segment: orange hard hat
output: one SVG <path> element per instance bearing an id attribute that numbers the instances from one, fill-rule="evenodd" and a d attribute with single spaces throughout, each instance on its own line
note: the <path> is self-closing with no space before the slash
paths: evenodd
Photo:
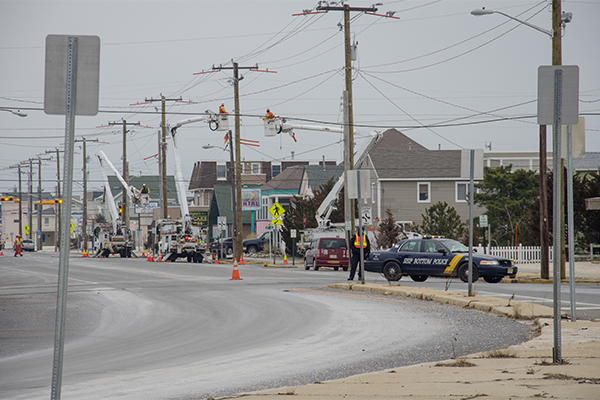
<path id="1" fill-rule="evenodd" d="M 265 110 L 268 112 L 270 112 L 270 109 Z"/>

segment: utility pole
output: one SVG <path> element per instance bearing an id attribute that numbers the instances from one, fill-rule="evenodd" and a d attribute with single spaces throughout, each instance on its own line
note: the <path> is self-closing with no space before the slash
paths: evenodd
<path id="1" fill-rule="evenodd" d="M 42 211 L 43 207 L 42 192 L 41 168 L 41 158 L 38 158 L 38 194 L 39 204 L 38 213 L 37 234 L 36 247 L 38 251 L 42 251 Z"/>
<path id="2" fill-rule="evenodd" d="M 167 179 L 167 166 L 166 159 L 167 155 L 166 148 L 166 137 L 167 133 L 166 116 L 166 102 L 168 101 L 183 102 L 182 97 L 170 99 L 161 94 L 159 99 L 149 98 L 151 99 L 146 98 L 144 102 L 131 104 L 132 105 L 149 104 L 153 102 L 160 101 L 161 103 L 161 129 L 159 135 L 159 174 L 161 177 L 161 193 L 162 215 L 162 219 L 166 219 L 168 216 L 168 202 Z"/>
<path id="3" fill-rule="evenodd" d="M 350 19 L 350 12 L 363 12 L 367 14 L 388 18 L 400 19 L 394 16 L 392 11 L 385 14 L 376 14 L 378 8 L 374 5 L 367 7 L 352 7 L 348 4 L 336 5 L 323 5 L 319 1 L 319 5 L 315 8 L 316 12 L 306 11 L 302 13 L 293 15 L 305 15 L 333 11 L 343 11 L 344 15 L 344 30 L 345 90 L 343 96 L 344 112 L 344 186 L 346 188 L 344 199 L 345 216 L 347 236 L 351 237 L 355 230 L 356 206 L 354 199 L 348 199 L 347 182 L 348 172 L 354 169 L 354 132 L 353 109 L 352 76 L 351 38 Z"/>
<path id="4" fill-rule="evenodd" d="M 54 204 L 57 208 L 57 218 L 55 218 L 55 225 L 59 228 L 57 229 L 58 233 L 55 242 L 55 253 L 58 249 L 58 243 L 61 236 L 61 224 L 60 224 L 62 209 L 62 203 Z M 57 198 L 61 200 L 60 181 L 60 152 L 58 148 L 56 149 L 57 163 Z"/>
<path id="5" fill-rule="evenodd" d="M 83 204 L 82 227 L 83 249 L 84 252 L 87 252 L 88 246 L 87 221 L 87 145 L 86 147 L 87 142 L 99 142 L 99 139 L 91 140 L 84 138 L 80 139 L 75 139 L 74 142 L 83 142 L 83 169 L 82 167 L 83 175 Z"/>
<path id="6" fill-rule="evenodd" d="M 28 190 L 29 196 L 28 219 L 28 226 L 29 228 L 27 232 L 28 239 L 32 239 L 32 234 L 33 226 L 32 228 L 33 218 L 32 189 L 33 184 L 32 179 L 33 168 L 32 159 L 29 159 L 29 169 L 30 169 L 29 173 Z"/>
<path id="7" fill-rule="evenodd" d="M 215 71 L 229 69 L 233 70 L 234 103 L 235 123 L 235 159 L 234 176 L 236 189 L 232 203 L 235 204 L 234 212 L 233 233 L 232 238 L 233 244 L 234 258 L 239 260 L 243 247 L 243 225 L 241 201 L 241 176 L 242 172 L 241 168 L 240 119 L 239 90 L 239 81 L 244 78 L 239 76 L 239 70 L 242 69 L 258 72 L 269 72 L 273 73 L 276 71 L 258 70 L 258 64 L 251 67 L 240 67 L 237 62 L 232 62 L 232 67 L 225 67 L 221 65 L 217 66 L 213 66 L 212 70 Z"/>
<path id="8" fill-rule="evenodd" d="M 127 131 L 127 121 L 123 119 L 122 122 L 109 122 L 109 126 L 122 125 L 123 129 L 122 133 L 123 139 L 123 154 L 122 158 L 123 162 L 123 178 L 128 185 L 129 181 L 128 167 L 127 156 L 126 137 Z M 128 198 L 127 194 L 124 189 L 123 194 L 122 200 L 123 206 L 123 212 L 122 219 L 124 226 L 124 231 L 123 233 L 126 238 L 128 237 L 130 220 L 130 214 L 129 209 Z M 129 123 L 129 125 L 140 126 L 139 120 L 137 123 Z"/>
<path id="9" fill-rule="evenodd" d="M 22 236 L 22 185 L 21 170 L 21 166 L 19 163 L 18 167 L 19 181 L 19 227 L 18 234 Z"/>

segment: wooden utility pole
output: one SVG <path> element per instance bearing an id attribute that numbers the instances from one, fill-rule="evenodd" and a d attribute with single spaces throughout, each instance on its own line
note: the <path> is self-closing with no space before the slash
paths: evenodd
<path id="1" fill-rule="evenodd" d="M 293 15 L 306 15 L 331 11 L 343 11 L 344 15 L 344 45 L 345 73 L 344 110 L 344 187 L 347 188 L 348 171 L 354 170 L 354 132 L 353 109 L 352 76 L 351 38 L 350 19 L 350 12 L 362 12 L 381 17 L 399 19 L 391 12 L 384 14 L 376 14 L 378 8 L 374 5 L 367 7 L 352 7 L 347 4 L 337 5 L 333 6 L 329 5 L 321 5 L 321 1 L 318 6 L 315 8 L 316 12 L 309 12 L 309 11 Z M 356 207 L 355 200 L 348 198 L 348 191 L 346 188 L 344 199 L 345 216 L 347 235 L 351 236 L 355 230 Z"/>
<path id="2" fill-rule="evenodd" d="M 162 219 L 168 219 L 168 201 L 167 178 L 167 164 L 166 160 L 167 156 L 166 147 L 167 130 L 166 117 L 166 102 L 168 101 L 183 102 L 182 97 L 170 99 L 161 94 L 159 99 L 149 98 L 151 99 L 146 98 L 144 102 L 131 104 L 132 105 L 149 104 L 153 102 L 160 101 L 161 103 L 161 129 L 159 132 L 159 174 L 161 178 L 161 215 Z"/>
<path id="3" fill-rule="evenodd" d="M 83 188 L 82 205 L 83 203 L 82 226 L 83 251 L 86 252 L 88 248 L 87 220 L 87 145 L 86 147 L 87 142 L 99 142 L 98 139 L 91 140 L 84 138 L 80 139 L 75 139 L 73 143 L 79 142 L 83 142 L 83 165 L 82 169 L 83 175 Z"/>
<path id="4" fill-rule="evenodd" d="M 128 131 L 126 126 L 128 125 L 127 121 L 123 119 L 122 122 L 109 122 L 109 126 L 122 125 L 123 128 L 122 133 L 123 141 L 122 139 L 123 157 L 122 155 L 123 164 L 122 162 L 123 167 L 122 172 L 123 178 L 128 185 L 129 183 L 128 165 L 127 158 L 127 148 L 126 144 L 127 140 L 126 136 Z M 126 238 L 128 237 L 130 220 L 130 216 L 127 191 L 128 190 L 124 189 L 122 199 L 123 207 L 123 211 L 122 220 L 124 225 L 124 229 L 123 233 Z M 140 126 L 140 122 L 135 123 L 129 123 L 129 125 Z"/>
<path id="5" fill-rule="evenodd" d="M 233 70 L 234 103 L 235 125 L 235 164 L 234 169 L 235 189 L 235 193 L 232 193 L 232 204 L 234 209 L 233 233 L 232 237 L 234 257 L 239 260 L 243 249 L 243 224 L 242 213 L 241 190 L 241 176 L 242 172 L 241 165 L 241 155 L 240 132 L 241 132 L 239 94 L 239 80 L 240 82 L 239 69 L 251 70 L 257 72 L 268 72 L 275 73 L 275 71 L 261 70 L 258 69 L 258 64 L 250 67 L 240 67 L 237 62 L 232 62 L 232 67 L 225 67 L 221 65 L 217 66 L 213 66 L 212 70 L 215 71 L 227 69 Z M 230 150 L 233 151 L 232 147 Z"/>

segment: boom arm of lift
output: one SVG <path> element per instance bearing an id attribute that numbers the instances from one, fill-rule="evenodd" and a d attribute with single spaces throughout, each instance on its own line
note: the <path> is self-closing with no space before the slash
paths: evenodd
<path id="1" fill-rule="evenodd" d="M 96 155 L 99 162 L 105 188 L 106 196 L 108 197 L 108 201 L 107 201 L 112 220 L 113 228 L 113 233 L 117 235 L 118 229 L 118 225 L 121 220 L 118 214 L 117 208 L 115 202 L 109 183 L 107 175 L 104 169 L 103 162 L 102 158 L 97 154 Z"/>
<path id="2" fill-rule="evenodd" d="M 215 121 L 215 114 L 207 112 L 207 116 L 191 118 L 176 122 L 174 126 L 171 129 L 171 133 L 173 141 L 173 150 L 176 173 L 176 184 L 178 199 L 180 206 L 183 224 L 184 224 L 184 228 L 188 228 L 191 224 L 191 215 L 188 207 L 183 175 L 182 172 L 180 156 L 177 144 L 177 129 L 182 126 L 193 123 L 200 122 L 205 122 L 210 123 Z"/>
<path id="3" fill-rule="evenodd" d="M 139 204 L 140 202 L 139 190 L 133 186 L 128 184 L 127 183 L 102 150 L 100 150 L 97 154 L 99 158 L 101 158 L 108 165 L 120 182 L 128 196 L 131 201 L 135 204 Z"/>
<path id="4" fill-rule="evenodd" d="M 341 190 L 344 186 L 344 172 L 342 174 L 332 189 L 321 204 L 317 210 L 316 217 L 319 227 L 327 227 L 329 224 L 329 218 L 334 208 L 334 204 Z M 265 125 L 274 123 L 276 133 L 284 132 L 290 134 L 296 141 L 293 129 L 340 133 L 344 134 L 344 129 L 330 126 L 306 125 L 291 124 L 280 118 L 276 118 L 275 121 L 266 121 Z M 373 133 L 369 143 L 355 155 L 355 167 L 361 165 L 366 155 L 381 136 L 377 133 Z"/>

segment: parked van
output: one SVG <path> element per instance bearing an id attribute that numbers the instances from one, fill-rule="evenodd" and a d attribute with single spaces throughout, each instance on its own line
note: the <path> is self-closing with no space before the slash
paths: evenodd
<path id="1" fill-rule="evenodd" d="M 326 237 L 315 239 L 311 242 L 310 247 L 306 250 L 305 259 L 305 269 L 309 270 L 311 265 L 315 271 L 322 267 L 329 267 L 336 271 L 341 267 L 344 271 L 348 271 L 349 261 L 349 251 L 346 239 L 338 237 Z"/>

